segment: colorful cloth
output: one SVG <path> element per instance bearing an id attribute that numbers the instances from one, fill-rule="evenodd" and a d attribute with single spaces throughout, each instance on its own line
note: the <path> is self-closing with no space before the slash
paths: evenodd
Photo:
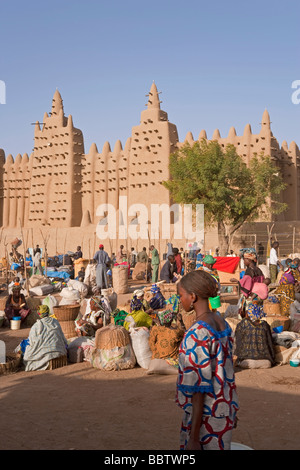
<path id="1" fill-rule="evenodd" d="M 253 248 L 242 248 L 244 249 L 240 249 L 241 254 L 243 258 L 246 258 L 255 261 L 257 261 L 257 253 L 255 249 Z"/>
<path id="2" fill-rule="evenodd" d="M 130 327 L 133 321 L 135 325 L 133 326 L 138 327 L 144 327 L 142 326 L 149 328 L 152 326 L 153 321 L 151 317 L 143 310 L 138 310 L 140 311 L 134 311 L 128 315 L 127 316 L 124 322 L 123 327 L 128 330 L 129 330 Z"/>
<path id="3" fill-rule="evenodd" d="M 40 305 L 38 310 L 38 314 L 40 318 L 43 318 L 49 315 L 50 311 L 49 307 L 46 305 Z"/>
<path id="4" fill-rule="evenodd" d="M 289 268 L 286 270 L 285 270 L 280 279 L 279 284 L 295 284 L 296 282 L 295 278 L 291 269 Z"/>
<path id="5" fill-rule="evenodd" d="M 205 322 L 197 321 L 187 330 L 179 349 L 179 372 L 177 382 L 177 388 L 176 403 L 185 411 L 180 434 L 180 448 L 185 450 L 191 428 L 192 416 L 192 396 L 196 393 L 204 393 L 204 405 L 202 423 L 200 430 L 199 441 L 204 449 L 229 449 L 231 433 L 233 427 L 238 406 L 232 357 L 233 338 L 231 329 L 226 322 L 226 330 L 217 331 Z"/>
<path id="6" fill-rule="evenodd" d="M 255 320 L 259 320 L 266 316 L 266 315 L 263 309 L 263 306 L 252 302 L 247 307 L 247 314 L 250 320 L 255 321 Z"/>
<path id="7" fill-rule="evenodd" d="M 143 309 L 143 304 L 142 300 L 135 295 L 133 295 L 133 296 L 130 303 L 130 310 L 131 312 L 138 311 Z"/>
<path id="8" fill-rule="evenodd" d="M 118 308 L 114 310 L 111 315 L 114 321 L 114 324 L 117 325 L 123 326 L 125 319 L 128 315 L 128 312 L 127 312 L 123 310 L 119 310 Z"/>
<path id="9" fill-rule="evenodd" d="M 176 326 L 177 327 L 168 327 L 159 325 L 155 325 L 151 328 L 149 340 L 149 345 L 152 352 L 152 359 L 171 359 L 178 360 L 179 348 L 181 342 L 184 334 L 184 331 Z"/>
<path id="10" fill-rule="evenodd" d="M 258 323 L 257 322 L 253 323 L 251 319 L 245 318 L 237 324 L 235 332 L 235 353 L 237 357 L 237 364 L 245 359 L 260 360 L 269 360 L 273 366 L 275 363 L 275 355 L 273 346 L 271 329 L 268 323 L 263 320 Z"/>
<path id="11" fill-rule="evenodd" d="M 281 315 L 289 317 L 290 313 L 290 305 L 294 302 L 295 298 L 295 288 L 294 284 L 280 284 L 276 289 L 273 294 L 274 295 L 279 299 Z"/>
<path id="12" fill-rule="evenodd" d="M 260 283 L 264 282 L 264 276 L 261 270 L 257 266 L 253 267 L 249 266 L 246 270 L 244 275 L 242 279 L 240 279 L 240 284 L 242 295 L 243 295 L 247 298 L 252 292 L 252 289 L 255 283 Z"/>
<path id="13" fill-rule="evenodd" d="M 173 311 L 171 310 L 167 310 L 163 311 L 159 311 L 157 315 L 161 325 L 163 326 L 170 323 L 173 320 L 175 316 Z"/>
<path id="14" fill-rule="evenodd" d="M 214 265 L 214 269 L 218 271 L 234 274 L 238 266 L 240 261 L 240 257 L 217 257 L 217 261 Z"/>
<path id="15" fill-rule="evenodd" d="M 173 294 L 169 299 L 165 300 L 165 305 L 167 308 L 171 307 L 174 313 L 177 314 L 179 310 L 179 295 Z"/>
<path id="16" fill-rule="evenodd" d="M 160 291 L 159 291 L 150 299 L 149 304 L 151 309 L 156 310 L 162 309 L 165 307 L 166 301 L 166 300 Z"/>
<path id="17" fill-rule="evenodd" d="M 217 259 L 213 258 L 214 257 L 210 255 L 206 255 L 203 260 L 203 263 L 211 265 L 214 265 L 216 263 Z"/>

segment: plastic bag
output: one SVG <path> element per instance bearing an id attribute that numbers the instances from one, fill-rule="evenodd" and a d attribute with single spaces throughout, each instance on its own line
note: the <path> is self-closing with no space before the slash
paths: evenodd
<path id="1" fill-rule="evenodd" d="M 51 314 L 52 316 L 54 312 L 52 308 L 58 305 L 58 300 L 53 296 L 49 295 L 43 300 L 42 304 L 48 306 Z"/>
<path id="2" fill-rule="evenodd" d="M 152 356 L 152 352 L 149 345 L 149 336 L 150 336 L 148 328 L 144 327 L 136 328 L 130 327 L 129 331 L 132 343 L 133 350 L 136 357 L 137 362 L 139 366 L 145 369 L 148 369 Z"/>

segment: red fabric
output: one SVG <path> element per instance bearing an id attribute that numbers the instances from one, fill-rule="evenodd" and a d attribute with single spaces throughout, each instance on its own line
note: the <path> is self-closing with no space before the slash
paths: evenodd
<path id="1" fill-rule="evenodd" d="M 216 263 L 213 265 L 213 269 L 215 269 L 218 271 L 225 272 L 233 274 L 238 266 L 239 264 L 240 258 L 238 257 L 218 257 L 215 259 L 217 259 Z"/>

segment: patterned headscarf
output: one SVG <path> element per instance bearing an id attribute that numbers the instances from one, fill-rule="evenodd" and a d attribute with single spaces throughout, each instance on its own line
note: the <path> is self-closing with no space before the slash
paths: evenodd
<path id="1" fill-rule="evenodd" d="M 40 318 L 43 318 L 49 315 L 50 314 L 50 310 L 48 306 L 46 305 L 40 305 L 38 310 L 38 314 Z"/>
<path id="2" fill-rule="evenodd" d="M 253 248 L 244 248 L 240 249 L 241 254 L 243 258 L 249 259 L 253 261 L 257 261 L 257 254 L 255 249 Z"/>
<path id="3" fill-rule="evenodd" d="M 160 292 L 160 288 L 155 284 L 153 284 L 150 290 L 150 292 L 155 294 L 159 292 Z"/>
<path id="4" fill-rule="evenodd" d="M 252 302 L 247 305 L 247 314 L 250 320 L 254 321 L 256 320 L 260 320 L 264 317 L 266 316 L 266 315 L 263 309 L 263 305 L 261 305 L 257 303 Z"/>
<path id="5" fill-rule="evenodd" d="M 162 326 L 167 324 L 171 322 L 175 316 L 174 312 L 171 310 L 164 310 L 166 311 L 161 311 L 157 313 L 160 323 Z"/>

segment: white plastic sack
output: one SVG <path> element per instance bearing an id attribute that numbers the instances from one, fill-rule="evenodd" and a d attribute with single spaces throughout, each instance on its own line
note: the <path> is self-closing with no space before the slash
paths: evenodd
<path id="1" fill-rule="evenodd" d="M 70 279 L 67 285 L 73 289 L 78 290 L 78 291 L 82 297 L 86 297 L 88 293 L 88 286 L 82 282 L 77 280 Z"/>
<path id="2" fill-rule="evenodd" d="M 60 294 L 62 298 L 67 300 L 74 301 L 79 301 L 80 299 L 80 294 L 78 290 L 74 289 L 70 286 L 63 289 L 62 290 Z"/>
<path id="3" fill-rule="evenodd" d="M 262 272 L 265 278 L 270 278 L 270 271 L 268 266 L 261 264 L 263 265 L 258 265 L 258 266 Z"/>
<path id="4" fill-rule="evenodd" d="M 296 359 L 300 360 L 300 347 L 298 346 L 296 350 L 295 350 L 290 358 L 290 359 L 294 360 L 292 359 Z"/>
<path id="5" fill-rule="evenodd" d="M 148 328 L 142 327 L 137 328 L 130 328 L 129 332 L 131 338 L 133 350 L 136 357 L 137 362 L 139 366 L 145 369 L 148 369 L 152 357 L 152 353 L 149 344 L 149 332 Z"/>
<path id="6" fill-rule="evenodd" d="M 66 305 L 75 305 L 79 303 L 79 300 L 71 300 L 66 298 L 62 298 L 59 302 L 59 306 Z"/>
<path id="7" fill-rule="evenodd" d="M 42 304 L 48 306 L 51 314 L 55 313 L 54 312 L 53 307 L 57 306 L 58 305 L 58 301 L 56 297 L 49 295 L 43 300 Z"/>
<path id="8" fill-rule="evenodd" d="M 39 286 L 31 288 L 30 288 L 29 292 L 31 295 L 42 296 L 47 295 L 53 292 L 54 289 L 52 285 L 41 285 L 43 286 Z"/>

